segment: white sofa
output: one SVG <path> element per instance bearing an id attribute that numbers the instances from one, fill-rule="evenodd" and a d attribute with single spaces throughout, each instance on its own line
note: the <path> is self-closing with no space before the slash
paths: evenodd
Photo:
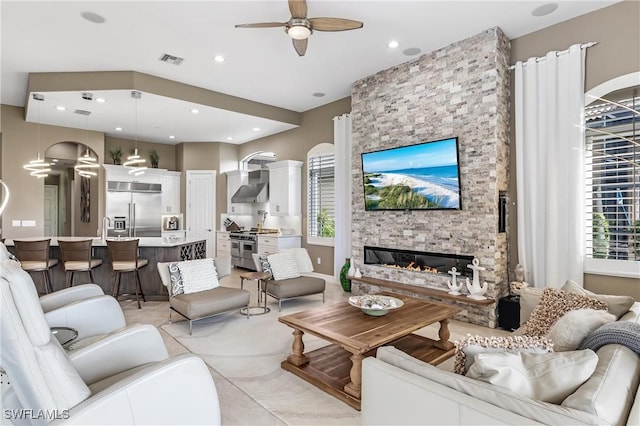
<path id="1" fill-rule="evenodd" d="M 378 348 L 377 356 L 366 358 L 363 362 L 362 377 L 362 423 L 366 425 L 453 424 L 463 425 L 534 424 L 571 425 L 575 424 L 612 425 L 640 425 L 640 398 L 637 391 L 640 379 L 640 356 L 626 347 L 616 344 L 608 344 L 596 351 L 599 361 L 593 375 L 560 405 L 535 400 L 520 396 L 508 390 L 432 366 L 414 358 L 392 347 Z M 640 303 L 636 302 L 618 321 L 640 321 Z"/>

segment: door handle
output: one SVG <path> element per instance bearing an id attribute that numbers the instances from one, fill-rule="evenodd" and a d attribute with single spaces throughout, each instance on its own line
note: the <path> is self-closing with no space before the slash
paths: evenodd
<path id="1" fill-rule="evenodd" d="M 207 229 L 207 232 L 212 232 L 212 229 Z"/>

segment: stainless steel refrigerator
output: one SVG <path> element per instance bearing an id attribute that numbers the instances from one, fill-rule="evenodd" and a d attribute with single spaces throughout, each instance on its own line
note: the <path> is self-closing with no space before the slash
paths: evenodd
<path id="1" fill-rule="evenodd" d="M 162 193 L 160 184 L 155 184 L 135 182 L 108 181 L 107 186 L 106 215 L 109 219 L 107 237 L 161 237 L 161 197 Z"/>

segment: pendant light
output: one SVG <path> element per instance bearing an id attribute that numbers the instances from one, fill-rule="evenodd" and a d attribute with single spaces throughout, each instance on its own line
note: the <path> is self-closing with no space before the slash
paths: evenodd
<path id="1" fill-rule="evenodd" d="M 40 119 L 40 102 L 44 101 L 44 95 L 34 93 L 32 96 L 34 101 L 38 102 L 37 112 L 37 116 L 36 120 L 38 123 L 37 150 L 37 158 L 28 162 L 27 164 L 23 165 L 23 168 L 31 172 L 30 175 L 39 178 L 47 177 L 50 170 L 51 172 L 51 164 L 42 159 L 39 152 L 40 146 L 40 132 L 41 128 Z"/>
<path id="2" fill-rule="evenodd" d="M 135 99 L 135 146 L 134 153 L 126 158 L 128 159 L 122 165 L 130 169 L 127 173 L 137 176 L 142 175 L 147 168 L 145 165 L 145 159 L 140 157 L 138 153 L 138 101 L 141 97 L 141 92 L 137 91 L 131 91 L 131 97 Z"/>
<path id="3" fill-rule="evenodd" d="M 84 92 L 81 97 L 86 101 L 87 106 L 84 112 L 86 119 L 86 151 L 77 158 L 74 168 L 82 178 L 83 177 L 90 178 L 98 173 L 92 170 L 98 168 L 97 158 L 90 155 L 90 150 L 88 145 L 89 139 L 89 128 L 88 124 L 90 112 L 88 107 L 90 101 L 94 99 L 92 93 Z"/>

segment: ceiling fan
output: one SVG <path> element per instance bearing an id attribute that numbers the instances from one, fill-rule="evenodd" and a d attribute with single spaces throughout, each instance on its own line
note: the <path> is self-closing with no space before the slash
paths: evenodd
<path id="1" fill-rule="evenodd" d="M 294 47 L 299 56 L 303 56 L 306 52 L 308 43 L 308 38 L 314 31 L 343 31 L 363 28 L 363 22 L 342 18 L 321 17 L 317 18 L 307 18 L 307 7 L 306 0 L 288 0 L 291 17 L 287 22 L 270 22 L 247 24 L 239 24 L 234 26 L 237 28 L 260 28 L 283 27 L 285 31 L 292 39 Z"/>

